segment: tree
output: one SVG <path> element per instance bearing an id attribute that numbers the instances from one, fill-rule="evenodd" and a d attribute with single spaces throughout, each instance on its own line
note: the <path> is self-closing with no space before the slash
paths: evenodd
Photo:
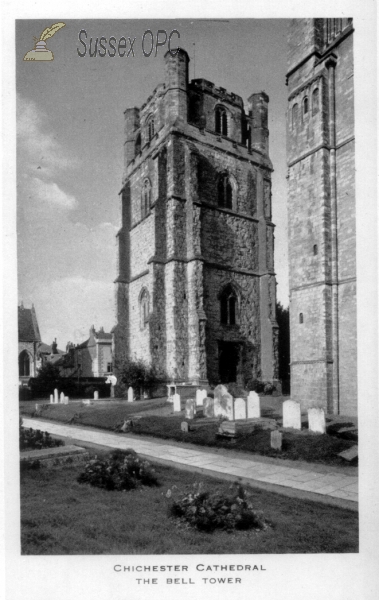
<path id="1" fill-rule="evenodd" d="M 276 316 L 279 329 L 278 354 L 279 354 L 279 377 L 282 381 L 283 387 L 283 392 L 289 393 L 290 389 L 290 331 L 289 308 L 284 308 L 282 304 L 279 301 L 276 306 Z"/>
<path id="2" fill-rule="evenodd" d="M 150 392 L 154 390 L 158 385 L 167 381 L 167 374 L 153 366 L 147 364 L 144 360 L 140 359 L 135 360 L 128 358 L 116 365 L 118 381 L 121 391 L 125 393 L 127 388 L 131 386 L 136 394 L 140 394 L 141 399 L 145 391 Z"/>

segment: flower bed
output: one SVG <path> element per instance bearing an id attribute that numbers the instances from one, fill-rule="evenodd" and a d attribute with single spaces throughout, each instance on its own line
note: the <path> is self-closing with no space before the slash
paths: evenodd
<path id="1" fill-rule="evenodd" d="M 31 428 L 24 428 L 22 425 L 22 419 L 20 419 L 19 442 L 20 446 L 20 450 L 36 450 L 55 447 L 64 445 L 64 442 L 61 440 L 54 440 L 48 432 L 44 432 L 40 430 L 35 430 Z"/>

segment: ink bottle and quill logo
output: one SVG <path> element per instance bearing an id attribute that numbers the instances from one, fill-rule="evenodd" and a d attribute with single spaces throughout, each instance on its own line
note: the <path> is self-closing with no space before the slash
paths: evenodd
<path id="1" fill-rule="evenodd" d="M 43 31 L 39 38 L 40 39 L 34 38 L 35 42 L 36 41 L 34 49 L 28 52 L 24 57 L 23 61 L 50 61 L 54 60 L 54 56 L 52 52 L 46 48 L 46 41 L 54 35 L 58 31 L 65 26 L 65 23 L 59 22 L 48 27 Z"/>

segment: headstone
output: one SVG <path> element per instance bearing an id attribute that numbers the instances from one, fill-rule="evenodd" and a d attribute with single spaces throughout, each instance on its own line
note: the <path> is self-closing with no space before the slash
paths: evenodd
<path id="1" fill-rule="evenodd" d="M 225 393 L 220 399 L 215 396 L 214 401 L 214 417 L 223 417 L 229 420 L 234 420 L 234 399 L 229 393 Z"/>
<path id="2" fill-rule="evenodd" d="M 65 404 L 69 404 L 69 397 L 67 396 L 65 396 Z"/>
<path id="3" fill-rule="evenodd" d="M 174 412 L 180 412 L 181 410 L 181 398 L 179 394 L 176 393 L 172 396 L 173 400 L 173 408 Z"/>
<path id="4" fill-rule="evenodd" d="M 98 400 L 99 398 L 99 393 L 96 389 L 94 392 L 94 400 Z"/>
<path id="5" fill-rule="evenodd" d="M 203 411 L 204 417 L 207 417 L 212 418 L 215 416 L 214 413 L 214 398 L 206 397 L 203 402 Z"/>
<path id="6" fill-rule="evenodd" d="M 359 446 L 355 445 L 350 448 L 338 454 L 340 457 L 350 462 L 351 461 L 358 457 L 358 447 Z"/>
<path id="7" fill-rule="evenodd" d="M 221 400 L 222 396 L 229 393 L 228 392 L 227 388 L 224 385 L 220 384 L 221 385 L 217 385 L 214 390 L 214 398 L 217 399 Z"/>
<path id="8" fill-rule="evenodd" d="M 58 390 L 56 387 L 54 390 L 54 403 L 58 403 L 59 400 L 58 395 Z"/>
<path id="9" fill-rule="evenodd" d="M 60 403 L 64 403 L 64 400 L 65 396 L 63 392 L 61 392 L 60 397 Z"/>
<path id="10" fill-rule="evenodd" d="M 271 432 L 271 448 L 277 450 L 281 450 L 282 448 L 282 433 L 276 430 Z"/>
<path id="11" fill-rule="evenodd" d="M 130 402 L 134 402 L 134 395 L 133 388 L 130 386 L 128 389 L 128 400 L 126 401 Z"/>
<path id="12" fill-rule="evenodd" d="M 82 399 L 82 404 L 85 405 L 91 405 L 92 403 L 90 399 L 84 399 L 83 401 Z"/>
<path id="13" fill-rule="evenodd" d="M 261 416 L 260 403 L 260 399 L 258 394 L 254 391 L 250 391 L 247 398 L 247 418 L 260 418 Z"/>
<path id="14" fill-rule="evenodd" d="M 167 385 L 167 401 L 172 403 L 173 401 L 173 397 L 176 393 L 176 386 L 174 383 L 170 383 L 172 384 Z"/>
<path id="15" fill-rule="evenodd" d="M 326 428 L 325 413 L 322 408 L 310 408 L 308 411 L 308 426 L 309 430 L 316 433 L 325 434 L 326 432 Z"/>
<path id="16" fill-rule="evenodd" d="M 54 403 L 54 397 L 52 393 L 50 396 L 50 403 Z"/>
<path id="17" fill-rule="evenodd" d="M 186 432 L 190 431 L 189 430 L 189 426 L 187 422 L 185 421 L 184 420 L 181 424 L 181 431 Z"/>
<path id="18" fill-rule="evenodd" d="M 185 418 L 188 419 L 194 419 L 196 412 L 196 401 L 193 399 L 188 399 L 186 400 L 185 409 Z"/>
<path id="19" fill-rule="evenodd" d="M 235 420 L 242 419 L 246 419 L 247 417 L 247 411 L 246 400 L 243 398 L 236 398 L 234 401 L 234 418 Z"/>
<path id="20" fill-rule="evenodd" d="M 41 405 L 37 403 L 35 405 L 35 411 L 38 412 L 40 411 L 41 407 Z"/>
<path id="21" fill-rule="evenodd" d="M 196 392 L 196 406 L 203 406 L 203 401 L 207 396 L 207 391 L 204 389 L 197 389 Z"/>
<path id="22" fill-rule="evenodd" d="M 300 403 L 290 400 L 288 400 L 283 403 L 283 428 L 292 428 L 296 429 L 301 430 L 301 416 Z"/>

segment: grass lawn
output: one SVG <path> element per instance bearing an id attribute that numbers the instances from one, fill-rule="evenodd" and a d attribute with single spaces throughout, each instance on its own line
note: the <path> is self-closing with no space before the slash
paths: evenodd
<path id="1" fill-rule="evenodd" d="M 184 418 L 183 414 L 170 414 L 166 416 L 149 415 L 143 416 L 149 410 L 160 410 L 164 413 L 171 412 L 171 407 L 163 399 L 140 401 L 134 403 L 120 402 L 101 402 L 86 406 L 79 404 L 59 405 L 47 404 L 41 415 L 44 418 L 69 423 L 74 416 L 76 424 L 112 430 L 125 419 L 141 413 L 141 418 L 135 422 L 132 432 L 137 435 L 149 435 L 164 439 L 171 439 L 180 442 L 197 444 L 210 447 L 231 448 L 235 450 L 284 459 L 297 460 L 341 466 L 348 468 L 356 465 L 343 460 L 337 455 L 357 443 L 352 440 L 338 438 L 332 435 L 319 435 L 308 432 L 305 428 L 297 434 L 287 430 L 283 434 L 283 444 L 281 453 L 272 449 L 270 443 L 270 431 L 258 431 L 253 434 L 248 434 L 238 437 L 233 444 L 228 440 L 217 438 L 218 424 L 214 422 L 208 422 L 204 419 L 200 418 L 195 421 L 200 426 L 194 431 L 182 432 L 180 425 Z M 35 410 L 35 402 L 21 404 L 20 411 L 22 415 L 32 415 Z"/>
<path id="2" fill-rule="evenodd" d="M 91 554 L 215 554 L 346 553 L 358 552 L 358 514 L 353 511 L 283 496 L 262 490 L 251 490 L 254 508 L 263 512 L 264 516 L 272 525 L 264 531 L 254 531 L 202 533 L 185 525 L 178 520 L 168 516 L 167 490 L 174 485 L 184 492 L 196 482 L 202 481 L 213 490 L 229 492 L 229 483 L 205 477 L 198 474 L 177 470 L 162 466 L 155 467 L 161 485 L 127 492 L 107 491 L 79 483 L 75 480 L 84 466 L 62 466 L 51 469 L 32 470 L 21 472 L 21 537 L 22 553 L 34 555 Z"/>

